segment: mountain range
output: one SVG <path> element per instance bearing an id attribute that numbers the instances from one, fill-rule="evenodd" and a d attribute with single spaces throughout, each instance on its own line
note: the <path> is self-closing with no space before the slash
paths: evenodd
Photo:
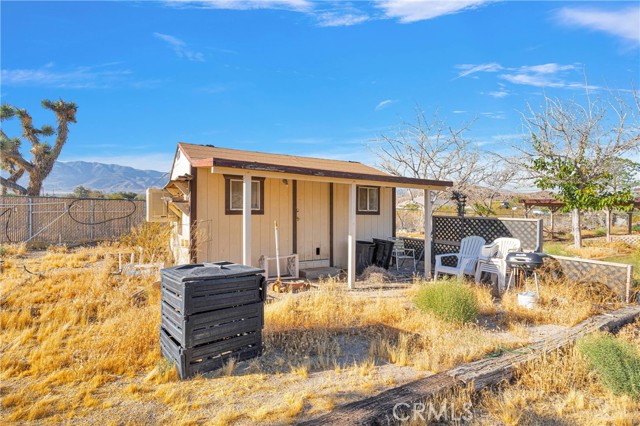
<path id="1" fill-rule="evenodd" d="M 167 173 L 153 170 L 141 170 L 130 167 L 112 164 L 107 164 L 95 162 L 75 161 L 67 161 L 63 162 L 57 161 L 50 175 L 46 179 L 43 186 L 43 193 L 50 195 L 58 195 L 70 193 L 78 186 L 83 186 L 88 189 L 97 190 L 107 193 L 124 192 L 144 193 L 147 187 L 162 186 L 167 182 Z M 22 178 L 19 183 L 26 186 L 29 180 Z"/>

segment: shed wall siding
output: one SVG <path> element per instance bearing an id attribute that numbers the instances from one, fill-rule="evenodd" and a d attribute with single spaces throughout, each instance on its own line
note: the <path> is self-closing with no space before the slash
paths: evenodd
<path id="1" fill-rule="evenodd" d="M 176 180 L 179 176 L 187 174 L 191 174 L 191 165 L 187 157 L 183 153 L 178 150 L 178 158 L 174 159 L 173 169 L 171 175 L 170 180 Z"/>
<path id="2" fill-rule="evenodd" d="M 225 184 L 223 175 L 211 173 L 208 168 L 198 168 L 197 209 L 198 261 L 203 262 L 227 260 L 238 263 L 242 263 L 242 215 L 225 215 Z M 292 215 L 292 184 L 286 185 L 279 179 L 269 179 L 265 180 L 264 215 L 252 215 L 252 265 L 257 266 L 260 255 L 264 254 L 270 257 L 275 257 L 274 219 L 278 221 L 279 229 L 279 247 L 281 255 L 292 254 L 292 237 L 291 233 Z"/>
<path id="3" fill-rule="evenodd" d="M 356 238 L 359 240 L 370 240 L 373 238 L 387 238 L 392 236 L 392 192 L 394 188 L 381 187 L 380 192 L 380 215 L 357 215 L 356 220 Z M 349 185 L 343 184 L 334 184 L 334 266 L 343 268 L 347 268 L 348 215 L 348 195 Z"/>
<path id="4" fill-rule="evenodd" d="M 242 215 L 225 215 L 225 184 L 223 175 L 211 173 L 209 168 L 197 168 L 197 175 L 197 238 L 198 262 L 206 262 L 227 260 L 234 262 L 242 262 Z M 257 266 L 260 255 L 275 256 L 274 220 L 278 220 L 280 252 L 282 256 L 293 252 L 292 229 L 292 184 L 290 179 L 287 186 L 281 179 L 266 178 L 265 183 L 265 215 L 252 215 L 252 265 Z M 329 184 L 316 182 L 298 181 L 298 206 L 299 214 L 305 214 L 307 218 L 299 217 L 298 226 L 298 252 L 301 260 L 317 260 L 329 258 Z M 380 215 L 357 215 L 357 240 L 370 240 L 374 238 L 386 238 L 392 235 L 392 188 L 382 187 L 380 195 Z M 334 242 L 334 266 L 347 268 L 348 208 L 348 184 L 334 184 L 334 212 L 333 228 Z M 320 255 L 315 254 L 316 247 L 320 247 Z"/>

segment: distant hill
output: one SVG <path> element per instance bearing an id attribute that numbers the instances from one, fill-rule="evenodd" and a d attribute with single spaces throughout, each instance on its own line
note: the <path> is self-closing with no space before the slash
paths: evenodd
<path id="1" fill-rule="evenodd" d="M 78 186 L 83 186 L 90 189 L 97 190 L 107 193 L 120 192 L 127 192 L 144 193 L 147 187 L 154 186 L 160 186 L 166 183 L 167 177 L 164 172 L 149 170 L 141 170 L 130 167 L 112 164 L 106 164 L 94 162 L 74 161 L 56 162 L 51 173 L 44 182 L 44 193 L 50 195 L 58 195 L 70 193 Z M 18 182 L 26 186 L 28 183 L 28 179 L 22 179 Z"/>

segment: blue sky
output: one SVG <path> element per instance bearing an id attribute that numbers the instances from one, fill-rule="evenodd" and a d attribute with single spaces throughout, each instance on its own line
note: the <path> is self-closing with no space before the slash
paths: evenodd
<path id="1" fill-rule="evenodd" d="M 640 7 L 637 2 L 411 1 L 337 1 L 277 0 L 253 1 L 215 0 L 208 1 L 122 2 L 55 2 L 1 1 L 1 102 L 29 109 L 37 124 L 53 123 L 53 117 L 39 107 L 41 98 L 60 98 L 78 103 L 79 111 L 60 160 L 85 160 L 128 165 L 145 169 L 168 170 L 177 141 L 253 150 L 356 160 L 376 164 L 366 145 L 382 134 L 392 133 L 404 121 L 412 121 L 417 105 L 429 114 L 435 111 L 453 127 L 477 117 L 468 136 L 484 150 L 505 151 L 522 136 L 520 111 L 540 103 L 543 91 L 552 96 L 577 97 L 584 95 L 585 75 L 595 93 L 609 88 L 627 90 L 640 81 Z M 3 123 L 6 132 L 15 136 L 19 131 L 16 122 Z"/>

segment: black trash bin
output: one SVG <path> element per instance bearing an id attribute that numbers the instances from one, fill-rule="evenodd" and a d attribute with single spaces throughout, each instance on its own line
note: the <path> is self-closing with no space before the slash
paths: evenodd
<path id="1" fill-rule="evenodd" d="M 373 264 L 376 245 L 372 242 L 368 241 L 356 240 L 356 272 L 359 276 L 367 267 Z"/>
<path id="2" fill-rule="evenodd" d="M 389 268 L 392 258 L 394 242 L 389 240 L 379 239 L 374 238 L 373 241 L 375 244 L 375 249 L 374 264 L 385 269 Z"/>
<path id="3" fill-rule="evenodd" d="M 182 265 L 161 270 L 161 293 L 162 291 L 160 344 L 163 355 L 176 363 L 180 377 L 184 378 L 221 367 L 231 357 L 242 360 L 261 355 L 262 345 L 262 330 L 264 323 L 264 303 L 266 296 L 266 282 L 262 274 L 264 270 L 228 262 Z"/>

